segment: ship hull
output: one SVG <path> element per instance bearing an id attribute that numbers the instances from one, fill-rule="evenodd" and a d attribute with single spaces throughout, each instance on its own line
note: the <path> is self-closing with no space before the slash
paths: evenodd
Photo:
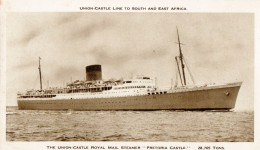
<path id="1" fill-rule="evenodd" d="M 145 95 L 139 96 L 118 97 L 108 98 L 77 99 L 41 100 L 18 100 L 18 108 L 22 110 L 229 110 L 234 108 L 241 83 L 237 83 L 233 85 L 210 87 L 202 88 L 198 88 L 191 90 L 186 90 L 171 92 L 164 94 Z"/>

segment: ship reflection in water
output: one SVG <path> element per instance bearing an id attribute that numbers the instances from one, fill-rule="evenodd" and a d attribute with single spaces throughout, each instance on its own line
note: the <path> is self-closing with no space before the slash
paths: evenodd
<path id="1" fill-rule="evenodd" d="M 157 141 L 190 142 L 254 142 L 254 112 L 223 112 L 201 111 L 185 111 L 181 112 L 177 111 L 54 111 L 32 110 L 20 110 L 16 107 L 7 107 L 6 122 L 6 140 L 9 141 Z"/>

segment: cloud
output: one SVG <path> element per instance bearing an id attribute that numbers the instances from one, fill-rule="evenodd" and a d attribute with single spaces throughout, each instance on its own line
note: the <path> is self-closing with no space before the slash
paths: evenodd
<path id="1" fill-rule="evenodd" d="M 35 61 L 29 61 L 31 60 L 27 61 L 24 61 L 15 66 L 13 69 L 17 69 L 22 70 L 30 68 L 32 68 L 33 65 L 35 65 Z"/>
<path id="2" fill-rule="evenodd" d="M 29 33 L 22 38 L 20 42 L 23 44 L 27 44 L 32 40 L 36 38 L 36 37 L 40 35 L 40 32 L 38 31 L 30 31 Z"/>
<path id="3" fill-rule="evenodd" d="M 91 35 L 98 31 L 102 30 L 103 26 L 99 24 L 94 23 L 90 23 L 92 24 L 89 24 L 85 26 L 83 26 L 79 28 L 74 29 L 67 38 L 70 40 L 74 40 L 83 39 L 81 38 L 85 39 L 89 38 Z"/>
<path id="4" fill-rule="evenodd" d="M 119 53 L 114 49 L 110 47 L 102 46 L 98 46 L 100 47 L 95 47 L 91 49 L 88 51 L 90 55 L 94 57 L 95 61 L 101 63 L 99 64 L 114 65 L 118 65 L 118 62 L 120 62 L 120 65 L 123 65 L 129 61 L 129 58 L 131 59 L 128 54 L 129 53 Z M 126 59 L 127 57 L 128 59 Z"/>
<path id="5" fill-rule="evenodd" d="M 68 77 L 72 77 L 79 73 L 81 71 L 78 69 L 84 70 L 81 68 L 77 68 L 73 66 L 69 66 L 63 65 L 65 66 L 59 66 L 59 68 L 55 69 L 52 77 L 49 77 L 52 79 L 58 81 L 56 80 L 61 81 L 67 80 L 66 81 L 70 78 Z"/>
<path id="6" fill-rule="evenodd" d="M 41 32 L 40 30 L 36 30 L 31 29 L 27 30 L 22 36 L 17 35 L 17 37 L 13 38 L 12 39 L 8 38 L 7 43 L 7 45 L 12 45 L 12 47 L 25 47 L 32 41 L 39 36 L 40 36 Z"/>
<path id="7" fill-rule="evenodd" d="M 227 79 L 233 79 L 237 72 L 243 74 L 243 78 L 248 87 L 252 87 L 251 81 L 252 67 L 254 54 L 253 15 L 245 14 L 197 13 L 182 13 L 178 14 L 166 13 L 13 13 L 7 17 L 7 67 L 9 79 L 11 83 L 6 85 L 13 85 L 15 80 L 17 86 L 8 92 L 13 94 L 15 90 L 24 90 L 25 87 L 33 87 L 33 82 L 19 82 L 20 76 L 27 81 L 33 76 L 37 75 L 38 56 L 42 56 L 43 70 L 43 74 L 45 78 L 53 82 L 54 86 L 70 79 L 71 75 L 75 79 L 83 79 L 85 76 L 84 67 L 88 65 L 97 64 L 101 64 L 104 78 L 112 78 L 129 77 L 130 75 L 143 74 L 150 76 L 157 76 L 159 83 L 166 84 L 170 84 L 169 80 L 175 76 L 174 67 L 174 56 L 178 54 L 178 46 L 173 43 L 177 41 L 176 30 L 176 25 L 178 26 L 181 40 L 185 45 L 183 45 L 183 52 L 189 63 L 192 70 L 197 74 L 199 79 L 206 81 L 212 78 L 218 81 L 222 80 L 222 75 Z M 253 95 L 250 91 L 246 92 L 248 96 Z"/>
<path id="8" fill-rule="evenodd" d="M 81 17 L 81 14 L 79 13 L 71 13 L 73 14 L 69 13 L 59 13 L 59 16 L 57 16 L 57 25 L 61 26 L 62 25 L 74 22 Z"/>

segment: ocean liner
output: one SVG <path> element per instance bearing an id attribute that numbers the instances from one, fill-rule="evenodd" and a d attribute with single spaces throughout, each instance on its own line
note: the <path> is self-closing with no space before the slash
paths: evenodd
<path id="1" fill-rule="evenodd" d="M 239 90 L 242 82 L 236 82 L 219 85 L 187 86 L 186 82 L 185 69 L 189 72 L 192 80 L 194 80 L 191 74 L 182 52 L 178 30 L 177 28 L 179 55 L 175 57 L 176 67 L 176 81 L 180 81 L 180 87 L 176 82 L 175 86 L 167 90 L 161 90 L 157 88 L 155 80 L 145 76 L 137 76 L 133 79 L 111 80 L 102 80 L 102 72 L 101 65 L 91 65 L 86 67 L 86 80 L 81 81 L 77 80 L 66 85 L 68 86 L 61 88 L 51 88 L 43 89 L 42 84 L 40 58 L 39 59 L 40 90 L 29 90 L 23 93 L 18 92 L 17 97 L 18 108 L 22 110 L 223 110 L 228 111 L 234 108 Z"/>

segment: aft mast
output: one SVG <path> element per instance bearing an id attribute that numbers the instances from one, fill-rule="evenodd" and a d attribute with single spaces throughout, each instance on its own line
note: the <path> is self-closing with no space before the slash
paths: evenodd
<path id="1" fill-rule="evenodd" d="M 184 87 L 186 85 L 186 81 L 184 68 L 183 59 L 183 55 L 181 49 L 181 45 L 178 31 L 178 28 L 176 27 L 177 30 L 178 42 L 177 44 L 179 45 L 179 50 L 180 54 L 179 58 L 181 63 L 182 75 L 183 75 Z M 179 67 L 178 68 L 179 70 Z"/>
<path id="2" fill-rule="evenodd" d="M 40 81 L 40 91 L 42 91 L 42 82 L 41 71 L 41 67 L 40 62 L 41 58 L 39 56 L 39 65 L 38 70 L 39 68 Z"/>

